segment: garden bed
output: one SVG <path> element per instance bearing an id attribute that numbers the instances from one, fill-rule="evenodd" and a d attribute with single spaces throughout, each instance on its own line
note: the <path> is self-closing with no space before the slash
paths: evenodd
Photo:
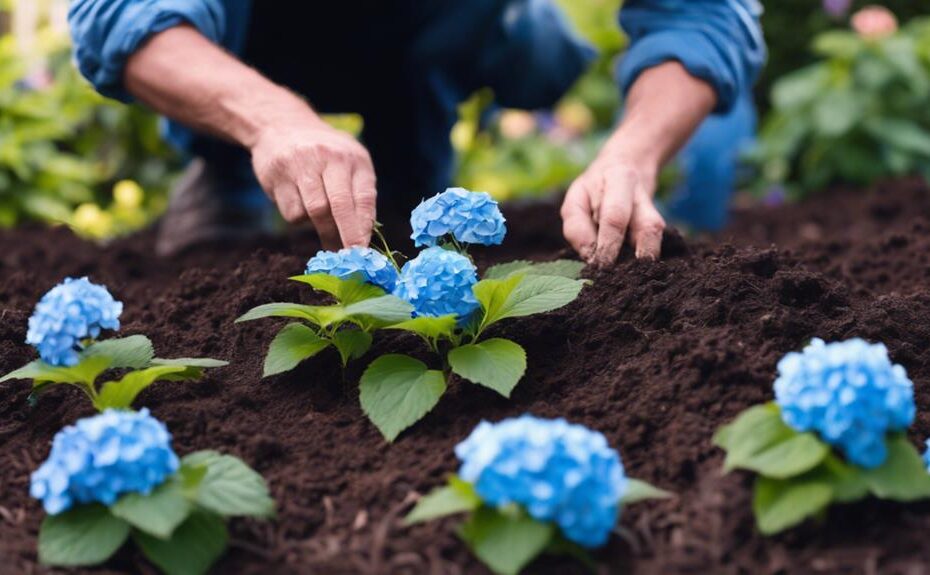
<path id="1" fill-rule="evenodd" d="M 389 446 L 360 410 L 356 393 L 361 361 L 343 376 L 335 354 L 325 353 L 280 376 L 261 380 L 263 355 L 278 326 L 268 322 L 232 324 L 248 308 L 271 301 L 311 301 L 311 290 L 283 279 L 299 272 L 318 246 L 309 233 L 243 247 L 214 247 L 168 262 L 152 257 L 153 234 L 140 234 L 102 249 L 77 240 L 68 231 L 28 228 L 0 234 L 0 374 L 31 361 L 35 352 L 23 343 L 26 323 L 36 299 L 65 276 L 89 275 L 125 303 L 123 334 L 146 333 L 165 356 L 207 356 L 231 360 L 232 366 L 211 371 L 198 383 L 156 383 L 139 400 L 170 427 L 179 454 L 210 447 L 240 456 L 266 477 L 280 508 L 276 522 L 235 521 L 230 552 L 215 568 L 215 573 L 487 573 L 455 537 L 451 521 L 405 529 L 400 522 L 415 493 L 426 493 L 457 467 L 452 448 L 483 418 L 494 420 L 527 412 L 546 417 L 562 416 L 603 432 L 620 451 L 629 474 L 679 494 L 676 500 L 640 504 L 623 513 L 625 534 L 596 555 L 605 572 L 911 572 L 930 562 L 925 534 L 930 527 L 930 504 L 904 505 L 872 502 L 834 508 L 822 525 L 809 524 L 774 539 L 761 538 L 753 524 L 749 475 L 719 475 L 723 453 L 711 445 L 712 432 L 748 406 L 771 399 L 776 360 L 816 335 L 832 341 L 857 336 L 888 344 L 893 361 L 904 364 L 915 384 L 918 413 L 911 439 L 922 442 L 930 432 L 930 190 L 916 182 L 898 182 L 861 194 L 830 192 L 801 205 L 742 213 L 723 243 L 667 237 L 661 262 L 634 261 L 628 256 L 610 270 L 587 272 L 594 281 L 574 304 L 549 314 L 506 322 L 496 331 L 528 349 L 528 372 L 510 401 L 475 385 L 454 385 L 435 411 Z M 35 538 L 42 515 L 39 503 L 28 497 L 29 474 L 46 457 L 53 433 L 93 410 L 73 389 L 55 389 L 41 397 L 35 410 L 28 407 L 29 384 L 21 381 L 0 385 L 0 573 L 36 572 Z M 565 257 L 556 205 L 511 209 L 510 234 L 494 260 Z M 128 546 L 99 572 L 146 573 L 141 555 Z M 406 335 L 380 336 L 372 355 L 389 348 L 418 354 L 417 340 Z M 583 573 L 576 565 L 542 559 L 530 573 Z M 482 266 L 492 262 L 478 252 Z"/>

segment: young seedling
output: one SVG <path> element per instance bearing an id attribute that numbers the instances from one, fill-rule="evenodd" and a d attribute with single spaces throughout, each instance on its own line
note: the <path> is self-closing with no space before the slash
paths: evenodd
<path id="1" fill-rule="evenodd" d="M 30 495 L 42 501 L 47 514 L 41 525 L 37 544 L 40 563 L 63 568 L 103 564 L 130 538 L 152 563 L 167 575 L 203 575 L 224 552 L 228 541 L 226 519 L 233 516 L 272 517 L 276 508 L 263 478 L 238 458 L 212 451 L 198 451 L 179 459 L 171 447 L 171 437 L 164 425 L 143 409 L 138 412 L 109 410 L 62 429 L 55 437 L 49 458 L 31 475 Z"/>
<path id="2" fill-rule="evenodd" d="M 672 497 L 670 493 L 626 476 L 618 452 L 610 447 L 602 434 L 579 425 L 570 424 L 563 419 L 547 420 L 526 415 L 494 424 L 483 422 L 454 450 L 461 463 L 458 475 L 451 477 L 448 484 L 421 498 L 404 521 L 409 525 L 457 514 L 468 514 L 458 534 L 481 561 L 498 575 L 515 575 L 542 553 L 572 555 L 591 567 L 594 563 L 586 550 L 603 547 L 617 526 L 621 509 L 624 505 L 648 499 Z"/>
<path id="3" fill-rule="evenodd" d="M 753 508 L 759 530 L 766 535 L 774 534 L 799 524 L 808 518 L 822 515 L 831 503 L 850 503 L 872 495 L 878 498 L 906 502 L 930 497 L 930 477 L 920 455 L 904 434 L 915 418 L 913 386 L 902 366 L 891 363 L 885 346 L 856 339 L 829 344 L 815 338 L 801 353 L 790 352 L 779 363 L 774 402 L 749 408 L 717 432 L 713 443 L 727 451 L 723 472 L 740 469 L 756 473 Z"/>
<path id="4" fill-rule="evenodd" d="M 33 379 L 33 391 L 29 400 L 34 402 L 40 394 L 57 384 L 67 384 L 80 388 L 100 412 L 109 408 L 130 409 L 138 394 L 156 381 L 180 381 L 201 378 L 205 369 L 225 366 L 228 362 L 207 358 L 183 358 L 169 359 L 157 358 L 151 341 L 143 334 L 97 341 L 103 330 L 118 330 L 123 304 L 112 297 L 105 287 L 91 283 L 87 278 L 76 279 L 68 278 L 43 296 L 30 319 L 26 341 L 37 348 L 41 357 L 0 378 L 0 382 L 16 379 Z M 120 370 L 120 377 L 98 384 L 98 379 L 109 370 Z"/>
<path id="5" fill-rule="evenodd" d="M 395 287 L 397 276 L 396 265 L 386 256 L 370 248 L 353 247 L 334 252 L 321 251 L 308 262 L 305 274 L 290 278 L 328 294 L 336 301 L 332 305 L 308 305 L 292 303 L 270 303 L 255 307 L 237 319 L 236 323 L 271 317 L 283 317 L 303 320 L 285 325 L 272 340 L 264 363 L 263 376 L 267 377 L 295 369 L 298 364 L 332 346 L 338 351 L 344 367 L 351 360 L 363 356 L 372 344 L 372 330 L 409 318 L 413 307 L 390 293 Z"/>

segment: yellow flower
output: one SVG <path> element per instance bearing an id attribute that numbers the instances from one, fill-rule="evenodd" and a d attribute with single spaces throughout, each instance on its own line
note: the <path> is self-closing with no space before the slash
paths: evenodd
<path id="1" fill-rule="evenodd" d="M 121 180 L 114 185 L 113 190 L 113 195 L 115 203 L 121 208 L 134 209 L 142 205 L 144 198 L 144 191 L 138 183 L 132 180 Z"/>
<path id="2" fill-rule="evenodd" d="M 112 234 L 113 220 L 112 215 L 100 209 L 98 205 L 91 203 L 85 203 L 78 206 L 75 210 L 72 217 L 72 227 L 80 234 L 96 238 L 104 238 Z"/>

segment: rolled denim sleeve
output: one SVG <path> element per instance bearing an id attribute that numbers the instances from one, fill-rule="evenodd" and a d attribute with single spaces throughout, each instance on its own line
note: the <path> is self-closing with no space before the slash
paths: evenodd
<path id="1" fill-rule="evenodd" d="M 222 43 L 227 28 L 226 13 L 223 3 L 219 0 L 74 0 L 69 8 L 68 17 L 74 48 L 74 56 L 79 70 L 101 94 L 124 101 L 132 99 L 123 86 L 123 73 L 127 59 L 152 35 L 174 26 L 184 23 L 192 25 L 213 42 Z"/>
<path id="2" fill-rule="evenodd" d="M 741 92 L 750 90 L 766 58 L 765 46 L 759 23 L 762 8 L 757 0 L 628 0 L 621 11 L 620 21 L 631 42 L 629 49 L 620 62 L 618 69 L 618 80 L 625 93 L 644 70 L 667 61 L 678 61 L 694 76 L 710 83 L 717 95 L 716 113 L 726 113 L 732 108 Z"/>

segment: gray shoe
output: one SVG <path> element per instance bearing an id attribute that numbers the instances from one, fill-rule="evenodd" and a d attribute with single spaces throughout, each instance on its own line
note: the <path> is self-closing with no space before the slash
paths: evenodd
<path id="1" fill-rule="evenodd" d="M 278 233 L 280 229 L 273 203 L 252 197 L 249 202 L 235 201 L 237 191 L 229 188 L 242 186 L 242 182 L 235 182 L 221 176 L 218 170 L 199 158 L 191 161 L 172 193 L 166 212 L 161 220 L 155 247 L 157 256 L 172 256 L 195 246 L 213 242 L 248 239 Z"/>

